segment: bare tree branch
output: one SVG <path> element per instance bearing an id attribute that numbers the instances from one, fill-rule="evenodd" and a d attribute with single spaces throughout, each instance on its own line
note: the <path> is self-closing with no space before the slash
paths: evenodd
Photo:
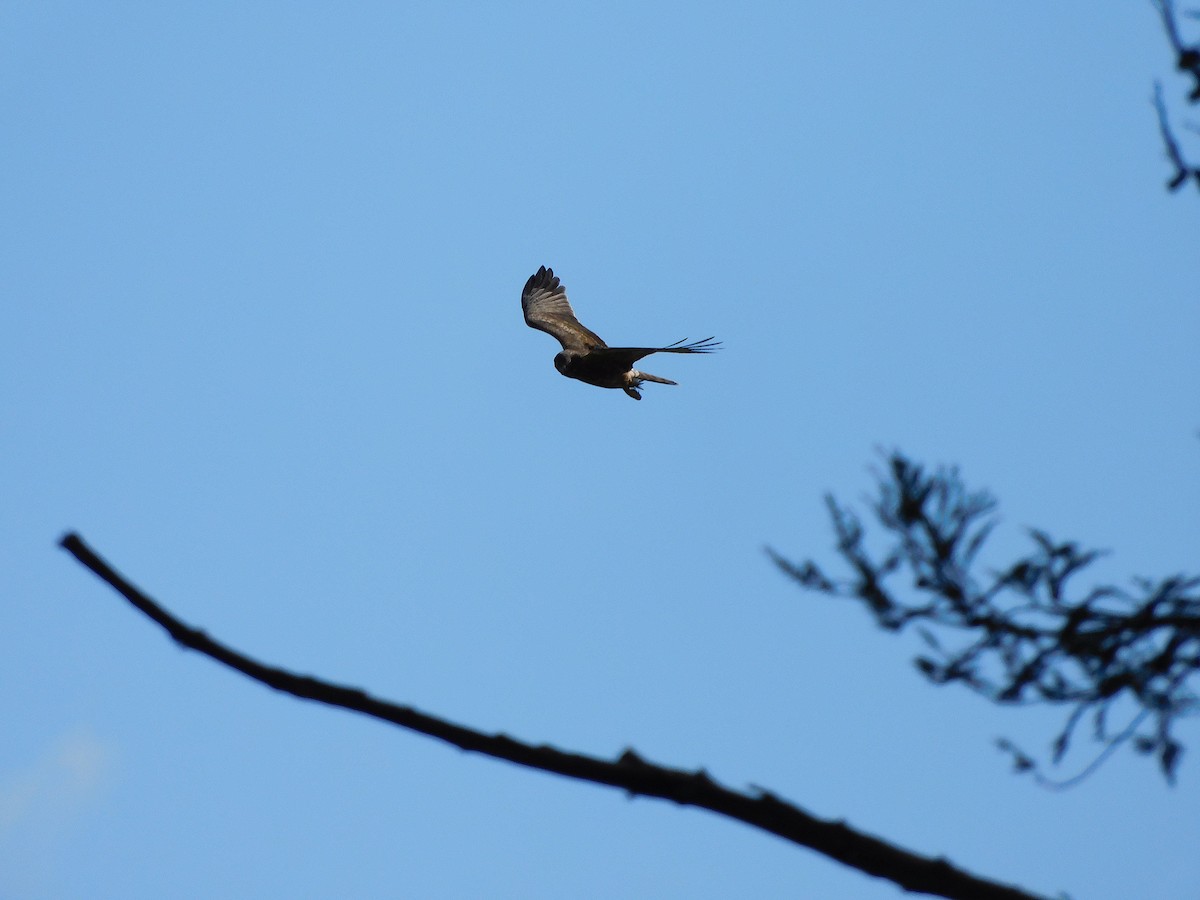
<path id="1" fill-rule="evenodd" d="M 1162 19 L 1164 28 L 1176 57 L 1176 68 L 1191 75 L 1196 82 L 1189 96 L 1189 102 L 1200 103 L 1200 47 L 1186 45 L 1181 38 L 1176 19 L 1173 0 L 1154 0 L 1154 4 Z"/>
<path id="2" fill-rule="evenodd" d="M 1168 180 L 1167 185 L 1168 190 L 1173 192 L 1182 187 L 1189 177 L 1194 178 L 1200 190 L 1200 167 L 1191 167 L 1185 162 L 1176 140 L 1170 128 L 1168 117 L 1162 95 L 1161 83 L 1156 80 L 1154 101 L 1158 119 L 1160 131 L 1167 153 L 1176 170 L 1175 174 Z"/>
<path id="3" fill-rule="evenodd" d="M 1190 74 L 1194 81 L 1194 86 L 1188 98 L 1191 103 L 1200 103 L 1200 46 L 1190 46 L 1185 44 L 1180 34 L 1176 18 L 1173 0 L 1152 0 L 1162 19 L 1163 26 L 1176 58 L 1176 68 L 1180 71 Z M 1177 191 L 1192 176 L 1200 189 L 1200 166 L 1192 166 L 1188 164 L 1171 129 L 1166 106 L 1163 99 L 1161 84 L 1156 81 L 1154 101 L 1161 135 L 1168 155 L 1176 170 L 1166 185 L 1169 191 Z"/>
<path id="4" fill-rule="evenodd" d="M 163 629 L 181 646 L 201 653 L 276 690 L 301 698 L 361 713 L 437 739 L 462 749 L 561 776 L 622 789 L 632 795 L 654 797 L 708 810 L 739 821 L 815 851 L 869 875 L 892 881 L 903 890 L 965 900 L 1034 900 L 1036 895 L 970 874 L 942 858 L 922 857 L 852 828 L 840 821 L 822 820 L 762 789 L 744 794 L 719 785 L 703 770 L 688 772 L 645 762 L 630 748 L 614 761 L 524 743 L 503 734 L 490 735 L 402 706 L 371 697 L 365 692 L 262 664 L 208 637 L 204 632 L 187 626 L 136 588 L 72 532 L 59 542 L 63 548 Z"/>

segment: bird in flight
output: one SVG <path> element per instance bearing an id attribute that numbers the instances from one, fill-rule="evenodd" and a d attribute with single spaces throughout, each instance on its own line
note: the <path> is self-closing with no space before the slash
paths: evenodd
<path id="1" fill-rule="evenodd" d="M 564 288 L 551 269 L 542 266 L 526 283 L 521 298 L 525 321 L 530 327 L 546 332 L 558 340 L 563 348 L 554 358 L 555 367 L 561 374 L 599 387 L 621 389 L 634 400 L 641 400 L 639 387 L 645 382 L 675 385 L 674 381 L 634 369 L 632 364 L 646 356 L 656 353 L 710 353 L 721 345 L 711 338 L 687 344 L 685 339 L 664 347 L 609 347 L 602 339 L 579 322 L 569 302 Z"/>

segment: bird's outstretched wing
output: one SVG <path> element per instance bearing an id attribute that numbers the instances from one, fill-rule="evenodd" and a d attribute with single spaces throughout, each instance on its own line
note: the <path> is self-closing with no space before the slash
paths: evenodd
<path id="1" fill-rule="evenodd" d="M 581 324 L 576 317 L 569 302 L 564 288 L 551 269 L 543 266 L 526 281 L 521 300 L 525 321 L 531 327 L 545 332 L 556 338 L 566 350 L 586 351 L 607 346 L 601 338 Z"/>
<path id="2" fill-rule="evenodd" d="M 694 343 L 685 343 L 685 339 L 664 347 L 646 348 L 604 348 L 593 353 L 597 363 L 610 363 L 614 368 L 621 365 L 621 370 L 628 369 L 638 360 L 646 356 L 659 352 L 678 353 L 709 353 L 719 349 L 722 343 L 711 337 Z"/>

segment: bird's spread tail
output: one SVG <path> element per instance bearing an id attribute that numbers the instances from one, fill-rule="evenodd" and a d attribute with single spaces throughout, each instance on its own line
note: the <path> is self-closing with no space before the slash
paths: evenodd
<path id="1" fill-rule="evenodd" d="M 688 343 L 686 338 L 656 350 L 655 352 L 688 353 L 712 353 L 721 347 L 722 342 L 716 341 L 713 336 L 699 341 Z"/>

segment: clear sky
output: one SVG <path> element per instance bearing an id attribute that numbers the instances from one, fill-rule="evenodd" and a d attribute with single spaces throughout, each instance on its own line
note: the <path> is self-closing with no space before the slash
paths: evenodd
<path id="1" fill-rule="evenodd" d="M 632 746 L 652 761 L 707 770 L 731 786 L 763 785 L 812 811 L 1031 890 L 1090 898 L 1194 898 L 1200 888 L 1200 732 L 1190 723 L 1178 787 L 1126 751 L 1075 791 L 1052 795 L 1013 775 L 991 741 L 1004 734 L 1038 750 L 1053 739 L 1061 714 L 997 710 L 957 689 L 930 689 L 910 665 L 917 642 L 878 634 L 860 609 L 804 595 L 771 566 L 762 548 L 834 563 L 823 493 L 865 497 L 880 446 L 951 464 L 1002 501 L 993 562 L 1021 550 L 1027 525 L 1114 551 L 1094 572 L 1113 581 L 1199 570 L 1200 450 L 1200 197 L 1163 191 L 1169 174 L 1151 106 L 1153 78 L 1184 93 L 1149 3 L 946 3 L 795 4 L 5 3 L 0 12 L 0 384 L 3 390 L 0 553 L 0 896 L 17 898 L 306 897 L 899 897 L 898 889 L 734 822 L 462 754 L 417 735 L 277 695 L 176 646 L 55 546 L 72 528 L 177 614 L 245 652 L 482 728 L 601 756 Z M 519 289 L 542 263 L 561 275 L 581 320 L 615 346 L 718 336 L 726 348 L 709 357 L 658 357 L 645 367 L 680 386 L 648 385 L 641 403 L 557 375 L 554 340 L 522 324 Z"/>

